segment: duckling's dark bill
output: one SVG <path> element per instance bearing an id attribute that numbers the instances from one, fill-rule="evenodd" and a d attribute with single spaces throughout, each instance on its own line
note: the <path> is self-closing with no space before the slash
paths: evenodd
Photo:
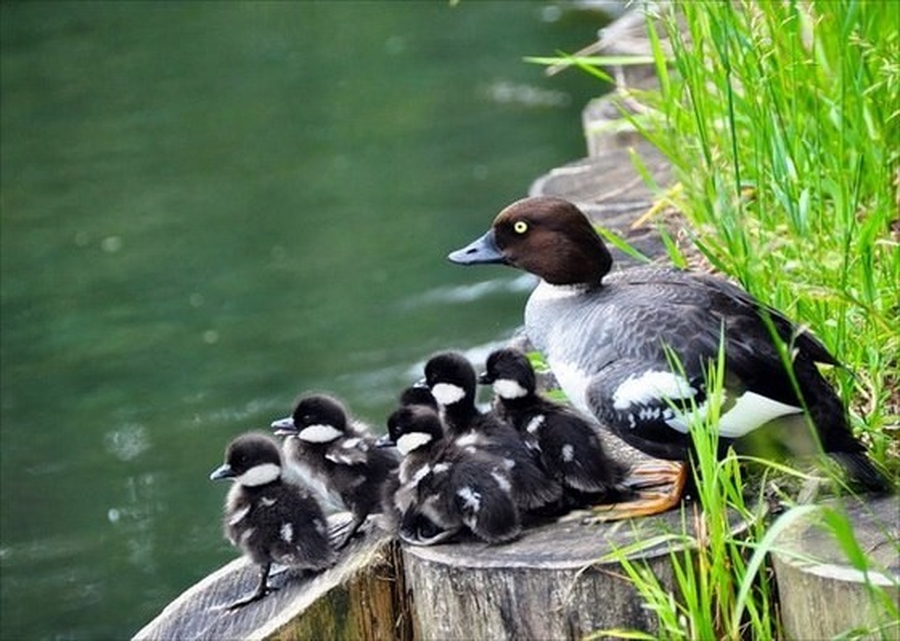
<path id="1" fill-rule="evenodd" d="M 459 264 L 507 264 L 507 260 L 497 247 L 494 235 L 494 231 L 490 230 L 482 236 L 463 248 L 455 251 L 448 255 L 448 259 L 452 262 Z"/>

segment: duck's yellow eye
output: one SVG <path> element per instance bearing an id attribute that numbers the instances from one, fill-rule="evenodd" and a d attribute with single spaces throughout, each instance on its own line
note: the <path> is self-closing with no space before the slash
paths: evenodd
<path id="1" fill-rule="evenodd" d="M 522 220 L 519 220 L 514 223 L 513 227 L 514 231 L 518 234 L 524 234 L 528 229 L 528 223 Z"/>

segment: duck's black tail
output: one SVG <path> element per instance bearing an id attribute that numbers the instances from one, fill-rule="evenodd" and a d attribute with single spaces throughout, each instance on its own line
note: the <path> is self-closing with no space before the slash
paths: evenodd
<path id="1" fill-rule="evenodd" d="M 863 451 L 857 452 L 828 452 L 829 456 L 839 463 L 848 473 L 852 481 L 862 489 L 869 492 L 885 494 L 892 493 L 895 488 L 887 476 L 874 465 Z"/>

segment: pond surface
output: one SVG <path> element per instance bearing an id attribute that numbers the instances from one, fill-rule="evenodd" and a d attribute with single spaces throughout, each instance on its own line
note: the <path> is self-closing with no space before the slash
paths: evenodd
<path id="1" fill-rule="evenodd" d="M 286 414 L 300 390 L 328 390 L 345 399 L 357 415 L 380 427 L 400 389 L 420 375 L 422 359 L 443 348 L 470 350 L 475 358 L 516 330 L 529 281 L 502 267 L 462 269 L 446 262 L 445 255 L 485 230 L 497 209 L 524 194 L 532 180 L 552 167 L 584 155 L 579 109 L 600 89 L 596 81 L 573 72 L 550 78 L 521 58 L 575 49 L 592 39 L 603 18 L 541 2 L 463 2 L 454 7 L 445 2 L 145 3 L 2 3 L 2 433 L 0 562 L 2 639 L 107 639 L 129 637 L 184 589 L 237 555 L 221 537 L 220 513 L 226 487 L 206 480 L 230 437 Z"/>

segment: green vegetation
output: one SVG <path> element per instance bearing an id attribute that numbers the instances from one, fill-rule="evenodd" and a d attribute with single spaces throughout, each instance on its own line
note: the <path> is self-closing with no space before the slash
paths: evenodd
<path id="1" fill-rule="evenodd" d="M 756 297 L 808 325 L 848 369 L 828 372 L 851 411 L 851 424 L 867 445 L 874 460 L 896 475 L 900 462 L 900 105 L 900 10 L 891 2 L 760 2 L 681 1 L 647 27 L 660 83 L 659 90 L 628 92 L 646 108 L 630 120 L 670 160 L 679 183 L 659 196 L 688 221 L 688 242 L 711 266 L 735 279 Z M 718 462 L 713 415 L 696 427 L 698 503 L 686 508 L 684 532 L 671 535 L 684 551 L 671 554 L 679 591 L 674 597 L 643 566 L 627 561 L 628 549 L 615 555 L 657 616 L 665 638 L 779 639 L 775 586 L 765 560 L 781 529 L 815 508 L 795 505 L 772 523 L 762 502 L 747 501 L 745 481 L 734 457 Z M 822 516 L 854 567 L 865 570 L 867 562 L 844 515 L 829 509 Z M 690 256 L 667 234 L 664 239 L 675 264 L 689 264 Z M 599 59 L 569 59 L 603 80 Z M 738 536 L 729 523 L 729 513 L 748 522 L 748 529 Z M 622 630 L 597 633 L 633 638 L 651 637 Z M 888 636 L 898 633 L 895 627 L 874 632 Z M 777 467 L 779 474 L 794 474 L 789 468 Z M 885 605 L 899 619 L 895 605 Z"/>
<path id="2" fill-rule="evenodd" d="M 889 2 L 755 3 L 683 2 L 676 9 L 687 30 L 678 29 L 674 15 L 662 20 L 672 55 L 666 57 L 656 30 L 651 28 L 661 89 L 639 96 L 650 109 L 637 125 L 670 158 L 681 184 L 672 202 L 691 224 L 694 244 L 712 265 L 741 282 L 755 296 L 809 325 L 853 374 L 836 370 L 834 378 L 876 460 L 886 465 L 900 437 L 900 329 L 900 221 L 898 217 L 898 161 L 900 157 L 900 12 Z"/>

